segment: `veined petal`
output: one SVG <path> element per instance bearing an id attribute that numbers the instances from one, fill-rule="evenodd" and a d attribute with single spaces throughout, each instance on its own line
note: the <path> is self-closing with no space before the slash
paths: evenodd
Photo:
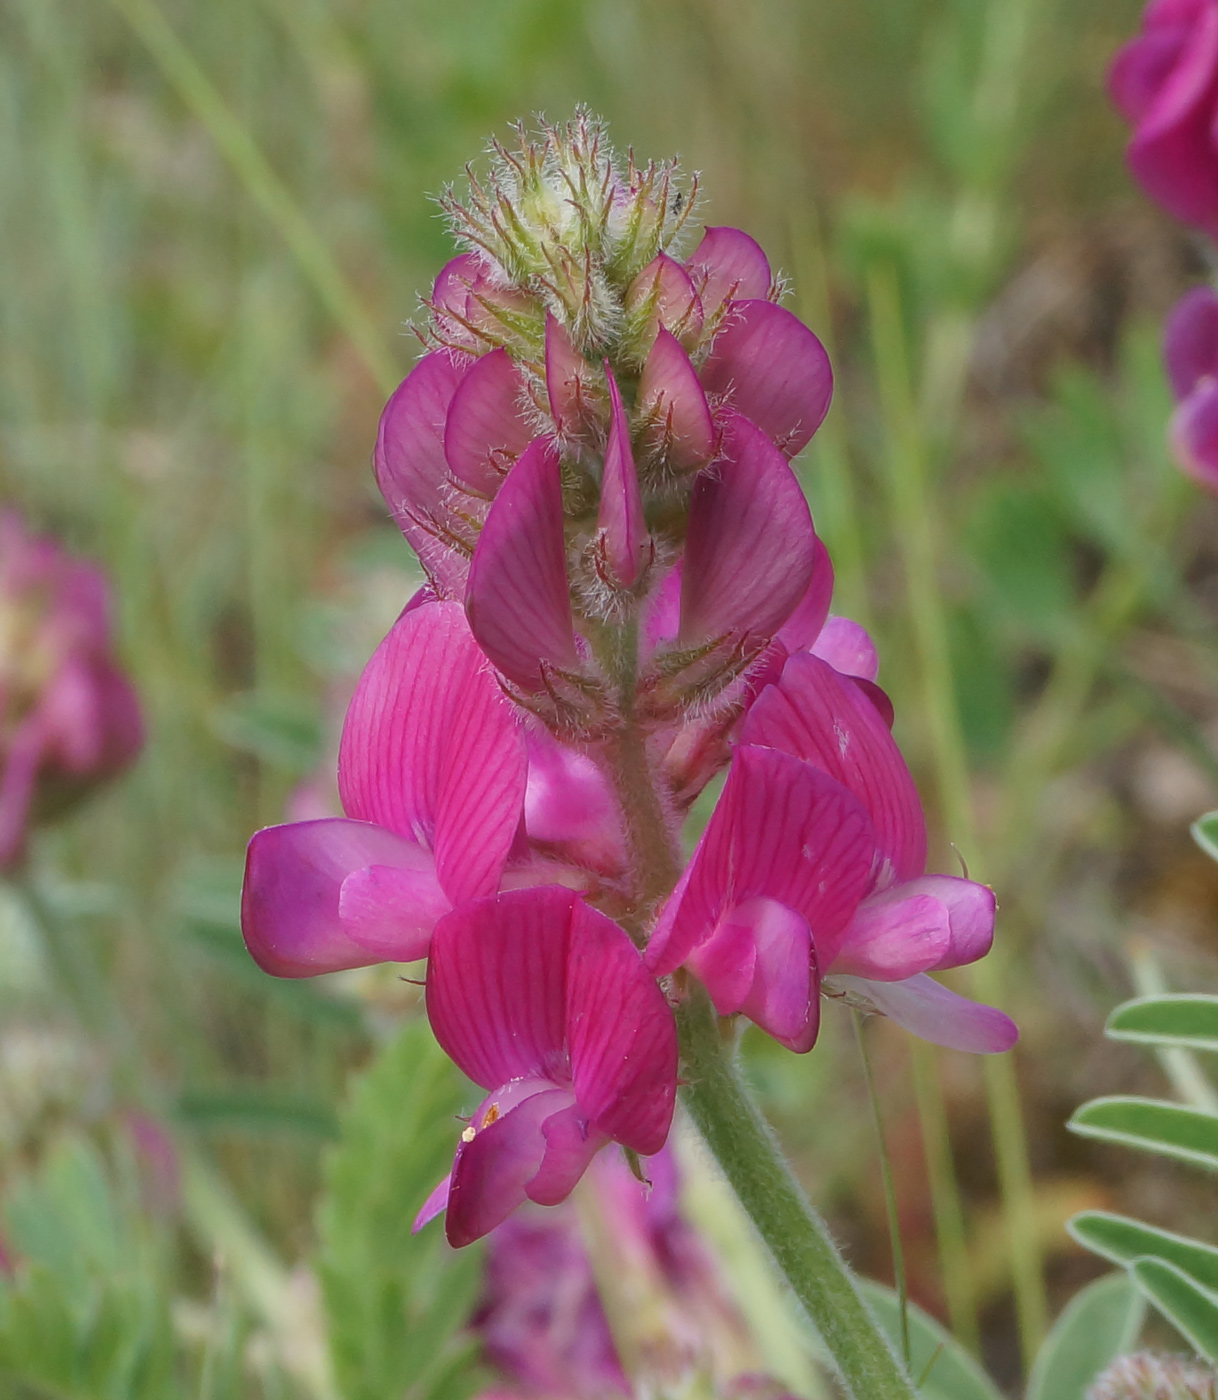
<path id="1" fill-rule="evenodd" d="M 858 623 L 842 616 L 830 616 L 826 621 L 819 635 L 809 649 L 813 655 L 825 661 L 841 674 L 874 683 L 878 674 L 879 662 L 876 647 L 867 631 Z"/>
<path id="2" fill-rule="evenodd" d="M 841 676 L 828 663 L 804 651 L 790 658 L 778 683 L 767 687 L 751 708 L 742 729 L 742 742 L 784 750 L 818 767 L 849 789 L 869 811 L 883 863 L 875 875 L 875 888 L 923 874 L 926 858 L 925 820 L 912 775 L 876 707 L 851 679 Z"/>
<path id="3" fill-rule="evenodd" d="M 446 1209 L 445 1234 L 452 1247 L 459 1249 L 490 1232 L 527 1199 L 526 1187 L 541 1166 L 547 1147 L 542 1127 L 547 1119 L 570 1104 L 570 1094 L 542 1081 L 533 1081 L 525 1087 L 508 1085 L 490 1096 L 479 1109 L 457 1148 Z"/>
<path id="4" fill-rule="evenodd" d="M 540 1205 L 556 1205 L 565 1200 L 583 1175 L 595 1154 L 612 1141 L 608 1135 L 591 1127 L 581 1107 L 574 1102 L 550 1115 L 541 1126 L 545 1142 L 545 1153 L 537 1172 L 526 1185 L 526 1193 L 529 1199 Z"/>
<path id="5" fill-rule="evenodd" d="M 661 252 L 638 275 L 626 291 L 624 304 L 629 323 L 643 321 L 632 337 L 638 348 L 640 358 L 649 350 L 659 329 L 664 328 L 689 348 L 696 346 L 704 328 L 702 304 L 686 269 L 668 254 Z"/>
<path id="6" fill-rule="evenodd" d="M 410 961 L 426 955 L 431 928 L 445 901 L 434 876 L 427 880 L 430 857 L 416 845 L 379 826 L 339 817 L 267 828 L 255 833 L 249 844 L 242 895 L 241 929 L 251 955 L 263 970 L 280 977 L 303 977 L 391 960 Z M 351 936 L 364 929 L 367 910 L 352 910 L 345 922 L 340 907 L 342 886 L 349 876 L 372 865 L 392 867 L 404 872 L 419 903 L 396 907 L 396 942 L 385 910 L 376 910 L 377 944 L 375 951 Z"/>
<path id="7" fill-rule="evenodd" d="M 709 937 L 723 916 L 749 899 L 761 896 L 789 906 L 810 926 L 819 961 L 828 966 L 864 892 L 872 869 L 875 835 L 862 805 L 840 784 L 818 769 L 775 749 L 742 745 L 736 751 L 725 787 L 692 860 L 686 882 L 675 891 L 647 950 L 647 962 L 657 976 L 672 971 Z"/>
<path id="8" fill-rule="evenodd" d="M 552 442 L 538 438 L 523 454 L 500 489 L 485 522 L 471 566 L 466 595 L 466 609 L 473 632 L 486 655 L 510 681 L 533 691 L 543 687 L 543 663 L 573 670 L 578 664 L 568 581 L 559 459 Z"/>
<path id="9" fill-rule="evenodd" d="M 710 355 L 700 371 L 700 379 L 708 394 L 716 394 L 762 429 L 788 458 L 795 456 L 811 438 L 827 414 L 834 384 L 828 356 L 818 338 L 792 313 L 770 301 L 750 300 L 734 303 L 731 316 L 715 338 Z"/>
<path id="10" fill-rule="evenodd" d="M 437 878 L 432 858 L 415 846 L 417 866 L 370 864 L 345 876 L 339 889 L 338 912 L 343 932 L 359 946 L 383 961 L 408 961 L 425 956 L 432 927 L 452 907 Z"/>
<path id="11" fill-rule="evenodd" d="M 878 982 L 847 976 L 833 978 L 834 985 L 864 996 L 882 1013 L 920 1038 L 953 1049 L 976 1053 L 1000 1053 L 1012 1048 L 1018 1039 L 1018 1029 L 1009 1017 L 996 1009 L 957 995 L 924 973 L 900 982 Z"/>
<path id="12" fill-rule="evenodd" d="M 788 619 L 778 631 L 777 636 L 789 653 L 814 648 L 828 621 L 834 583 L 834 572 L 830 556 L 823 542 L 818 536 L 815 542 L 812 574 L 808 587 Z"/>
<path id="13" fill-rule="evenodd" d="M 908 886 L 898 885 L 880 895 L 869 898 L 859 906 L 829 970 L 830 975 L 845 974 L 887 982 L 899 981 L 939 966 L 951 947 L 950 916 L 946 905 L 929 893 L 906 893 Z"/>
<path id="14" fill-rule="evenodd" d="M 1179 401 L 1186 399 L 1201 379 L 1218 377 L 1218 292 L 1208 285 L 1191 289 L 1173 308 L 1167 320 L 1164 333 L 1164 361 L 1175 398 Z"/>
<path id="15" fill-rule="evenodd" d="M 670 332 L 661 326 L 644 364 L 636 398 L 637 420 L 644 425 L 642 439 L 645 450 L 673 472 L 687 472 L 703 467 L 711 458 L 715 445 L 715 427 L 705 393 L 686 352 Z"/>
<path id="16" fill-rule="evenodd" d="M 339 786 L 345 812 L 354 817 L 377 823 L 434 850 L 439 880 L 453 903 L 495 891 L 519 822 L 526 784 L 526 759 L 523 737 L 458 604 L 437 602 L 402 614 L 365 669 L 348 710 L 339 754 Z"/>
<path id="17" fill-rule="evenodd" d="M 757 1025 L 792 1050 L 803 1053 L 813 1047 L 819 1024 L 818 980 L 811 934 L 806 921 L 794 910 L 772 898 L 756 897 L 741 902 L 722 920 L 709 941 L 694 951 L 688 961 L 689 968 L 703 981 L 720 1015 L 742 1011 Z"/>
<path id="18" fill-rule="evenodd" d="M 433 935 L 426 992 L 427 1011 L 438 1043 L 471 1080 L 489 1089 L 520 1078 L 565 1076 L 567 1072 L 565 1045 L 569 932 L 575 895 L 568 889 L 551 886 L 518 890 L 464 904 L 440 920 Z"/>
<path id="19" fill-rule="evenodd" d="M 738 414 L 727 414 L 724 426 L 724 458 L 698 475 L 693 488 L 683 569 L 679 645 L 692 646 L 727 634 L 758 645 L 773 636 L 791 614 L 811 583 L 816 559 L 816 539 L 804 494 L 786 461 L 759 429 Z"/>
<path id="20" fill-rule="evenodd" d="M 910 894 L 930 894 L 941 902 L 948 912 L 950 940 L 944 956 L 935 966 L 936 971 L 974 963 L 988 953 L 993 941 L 996 912 L 996 900 L 993 890 L 987 886 L 964 878 L 943 875 L 927 875 L 895 888 Z"/>
<path id="21" fill-rule="evenodd" d="M 521 410 L 524 388 L 520 373 L 505 349 L 498 348 L 481 357 L 470 367 L 455 390 L 446 415 L 443 444 L 447 466 L 455 478 L 477 496 L 492 499 L 511 466 L 532 440 L 533 433 Z"/>
<path id="22" fill-rule="evenodd" d="M 607 578 L 619 588 L 631 588 L 637 580 L 653 549 L 644 518 L 641 494 L 630 441 L 630 425 L 608 360 L 605 365 L 611 400 L 610 431 L 605 451 L 598 518 L 599 544 L 602 564 Z"/>
<path id="23" fill-rule="evenodd" d="M 745 299 L 764 299 L 770 295 L 773 281 L 769 262 L 760 245 L 743 231 L 728 227 L 709 227 L 704 230 L 703 238 L 686 264 L 699 291 L 707 321 L 712 321 L 727 301 Z"/>
<path id="24" fill-rule="evenodd" d="M 677 1059 L 676 1029 L 672 1009 L 625 932 L 606 916 L 577 899 L 572 912 L 570 953 L 566 987 L 566 1028 L 576 1100 L 593 1127 L 646 1156 L 660 1150 L 668 1135 L 675 1102 Z"/>
<path id="25" fill-rule="evenodd" d="M 424 355 L 388 401 L 380 421 L 374 457 L 375 477 L 391 514 L 420 559 L 436 587 L 446 597 L 460 596 L 467 565 L 465 556 L 445 542 L 452 533 L 462 534 L 462 523 L 453 519 L 445 497 L 447 469 L 443 443 L 448 407 L 471 362 L 467 356 L 438 351 Z"/>

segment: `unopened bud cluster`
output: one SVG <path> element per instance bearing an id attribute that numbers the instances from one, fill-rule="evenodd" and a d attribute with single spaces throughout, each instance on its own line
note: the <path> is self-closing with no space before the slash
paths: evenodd
<path id="1" fill-rule="evenodd" d="M 1209 1367 L 1191 1358 L 1142 1352 L 1118 1358 L 1102 1373 L 1088 1393 L 1087 1400 L 1218 1400 L 1218 1374 Z"/>

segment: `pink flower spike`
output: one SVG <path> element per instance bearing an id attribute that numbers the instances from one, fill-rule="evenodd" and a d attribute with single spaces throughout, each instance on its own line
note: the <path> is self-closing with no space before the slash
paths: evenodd
<path id="1" fill-rule="evenodd" d="M 577 442 L 601 433 L 607 404 L 603 385 L 596 371 L 572 343 L 566 330 L 552 314 L 547 312 L 545 326 L 545 378 L 550 411 L 560 436 Z"/>
<path id="2" fill-rule="evenodd" d="M 704 467 L 713 454 L 715 445 L 715 426 L 702 386 L 687 354 L 672 334 L 661 326 L 644 364 L 636 398 L 638 419 L 644 424 L 643 440 L 649 452 L 660 458 L 671 472 L 685 472 Z"/>
<path id="3" fill-rule="evenodd" d="M 629 589 L 636 583 L 654 551 L 654 546 L 647 532 L 639 483 L 631 448 L 629 422 L 608 360 L 604 363 L 611 398 L 611 414 L 609 436 L 605 452 L 598 518 L 598 557 L 607 581 L 620 589 Z"/>
<path id="4" fill-rule="evenodd" d="M 390 398 L 380 420 L 374 458 L 375 478 L 391 514 L 420 559 L 440 594 L 449 598 L 461 596 L 467 565 L 465 555 L 449 542 L 462 533 L 461 523 L 453 519 L 444 497 L 448 472 L 443 443 L 448 407 L 470 364 L 468 357 L 437 351 L 424 356 Z"/>
<path id="5" fill-rule="evenodd" d="M 564 888 L 535 887 L 465 904 L 441 921 L 433 938 L 426 1004 L 436 1038 L 467 1076 L 492 1091 L 464 1133 L 455 1163 L 445 1231 L 456 1246 L 483 1235 L 525 1198 L 552 1204 L 566 1197 L 596 1151 L 613 1138 L 646 1154 L 659 1150 L 668 1134 L 675 1099 L 676 1035 L 671 1009 L 623 930 Z"/>
<path id="6" fill-rule="evenodd" d="M 249 843 L 242 897 L 241 923 L 244 939 L 253 958 L 264 971 L 280 977 L 305 977 L 389 960 L 409 962 L 426 955 L 432 927 L 450 906 L 435 878 L 430 857 L 419 846 L 378 826 L 341 817 L 265 828 L 255 834 Z M 377 901 L 370 892 L 344 912 L 342 902 L 345 882 L 371 867 L 391 870 L 388 901 Z"/>
<path id="7" fill-rule="evenodd" d="M 471 567 L 466 594 L 466 610 L 475 638 L 491 661 L 507 678 L 529 691 L 543 688 L 543 665 L 574 670 L 578 663 L 569 591 L 559 457 L 551 441 L 537 438 L 512 468 L 486 519 Z"/>
<path id="8" fill-rule="evenodd" d="M 873 888 L 882 889 L 896 881 L 912 879 L 924 873 L 926 857 L 926 828 L 921 804 L 907 765 L 876 706 L 855 681 L 838 674 L 828 663 L 806 652 L 791 656 L 778 683 L 767 687 L 748 712 L 741 734 L 742 743 L 764 745 L 791 753 L 829 774 L 860 799 L 874 823 L 880 864 L 874 875 Z"/>
<path id="9" fill-rule="evenodd" d="M 736 750 L 726 784 L 684 878 L 669 901 L 646 953 L 648 964 L 658 976 L 675 970 L 744 902 L 759 897 L 779 902 L 797 913 L 810 929 L 820 963 L 827 965 L 859 903 L 871 873 L 875 836 L 862 805 L 840 784 L 810 765 L 774 749 L 743 745 Z"/>
<path id="10" fill-rule="evenodd" d="M 402 614 L 365 669 L 347 713 L 339 753 L 339 787 L 345 811 L 352 817 L 376 823 L 434 851 L 439 882 L 453 903 L 495 891 L 520 820 L 526 783 L 526 757 L 522 735 L 458 604 L 435 602 Z"/>
<path id="11" fill-rule="evenodd" d="M 710 355 L 699 374 L 707 394 L 716 394 L 762 429 L 788 459 L 793 457 L 808 443 L 828 412 L 834 383 L 828 356 L 818 338 L 790 312 L 768 301 L 751 300 L 735 303 L 731 317 L 713 343 Z"/>
<path id="12" fill-rule="evenodd" d="M 724 457 L 699 475 L 693 487 L 683 571 L 678 646 L 692 646 L 724 636 L 735 637 L 748 647 L 770 639 L 790 616 L 810 584 L 815 567 L 817 542 L 803 491 L 784 458 L 762 432 L 741 415 L 731 413 L 724 423 Z"/>
<path id="13" fill-rule="evenodd" d="M 470 367 L 454 393 L 447 412 L 443 446 L 448 467 L 454 477 L 474 495 L 492 499 L 508 471 L 534 436 L 521 411 L 523 384 L 519 372 L 506 350 L 499 348 L 483 356 Z"/>
<path id="14" fill-rule="evenodd" d="M 706 319 L 711 322 L 727 300 L 768 299 L 772 289 L 772 273 L 764 251 L 754 239 L 740 230 L 728 227 L 709 227 L 686 265 L 699 289 Z"/>
<path id="15" fill-rule="evenodd" d="M 996 1009 L 959 996 L 924 973 L 898 982 L 878 982 L 850 976 L 834 977 L 834 986 L 862 995 L 883 1014 L 920 1038 L 948 1048 L 973 1053 L 1001 1053 L 1011 1049 L 1018 1040 L 1018 1029 L 1008 1016 Z"/>
<path id="16" fill-rule="evenodd" d="M 1164 335 L 1164 359 L 1174 396 L 1178 402 L 1186 399 L 1202 379 L 1218 377 L 1218 293 L 1208 285 L 1191 289 L 1173 308 L 1167 320 Z"/>
<path id="17" fill-rule="evenodd" d="M 666 329 L 686 348 L 696 347 L 704 327 L 702 303 L 685 268 L 668 254 L 661 252 L 638 275 L 625 294 L 624 305 L 628 318 L 646 316 L 646 324 L 638 338 L 640 352 L 649 350 L 659 329 Z"/>

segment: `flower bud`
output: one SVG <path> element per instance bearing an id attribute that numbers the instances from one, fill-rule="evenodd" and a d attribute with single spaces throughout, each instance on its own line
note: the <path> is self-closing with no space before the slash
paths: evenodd
<path id="1" fill-rule="evenodd" d="M 1098 1378 L 1087 1396 L 1087 1400 L 1214 1400 L 1218 1393 L 1218 1375 L 1210 1368 L 1190 1358 L 1142 1352 L 1118 1358 Z"/>

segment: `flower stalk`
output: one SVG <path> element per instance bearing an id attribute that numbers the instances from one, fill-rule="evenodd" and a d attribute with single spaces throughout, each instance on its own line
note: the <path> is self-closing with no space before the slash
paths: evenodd
<path id="1" fill-rule="evenodd" d="M 916 1393 L 859 1293 L 852 1274 L 794 1176 L 736 1067 L 730 1044 L 722 1039 L 712 1005 L 702 988 L 694 984 L 676 1013 L 685 1083 L 682 1092 L 687 1107 L 702 1136 L 824 1342 L 851 1394 L 859 1400 L 910 1400 Z"/>

